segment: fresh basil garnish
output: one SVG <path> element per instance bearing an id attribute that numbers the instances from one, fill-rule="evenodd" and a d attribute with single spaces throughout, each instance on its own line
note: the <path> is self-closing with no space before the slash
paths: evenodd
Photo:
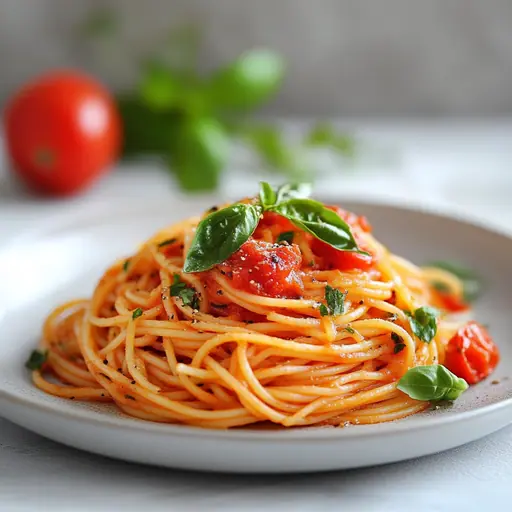
<path id="1" fill-rule="evenodd" d="M 253 233 L 257 226 L 262 213 L 266 211 L 274 212 L 290 220 L 294 225 L 339 250 L 364 253 L 359 249 L 348 224 L 341 219 L 339 215 L 319 202 L 298 197 L 310 193 L 310 186 L 301 184 L 295 185 L 283 185 L 276 194 L 268 183 L 262 182 L 260 191 L 259 202 L 248 204 L 237 203 L 209 214 L 199 224 L 183 267 L 184 272 L 198 272 L 207 270 L 227 259 L 245 243 Z"/>
<path id="2" fill-rule="evenodd" d="M 320 202 L 309 199 L 291 199 L 282 203 L 278 203 L 272 210 L 286 218 L 299 228 L 310 233 L 319 239 L 339 250 L 360 252 L 356 242 L 347 223 L 340 218 L 338 214 L 327 208 Z"/>
<path id="3" fill-rule="evenodd" d="M 170 287 L 170 295 L 174 297 L 178 297 L 182 299 L 183 305 L 192 307 L 194 309 L 199 309 L 199 300 L 197 292 L 194 288 L 188 286 L 186 282 L 182 281 L 179 274 L 174 274 L 173 278 L 173 282 Z"/>
<path id="4" fill-rule="evenodd" d="M 39 350 L 37 349 L 32 351 L 28 359 L 25 364 L 25 367 L 30 370 L 40 370 L 45 362 L 47 361 L 48 354 L 48 350 Z"/>
<path id="5" fill-rule="evenodd" d="M 482 289 L 482 280 L 474 271 L 464 266 L 454 262 L 446 261 L 436 261 L 429 264 L 428 266 L 436 267 L 449 272 L 456 276 L 462 281 L 464 300 L 467 303 L 472 303 L 480 296 Z"/>
<path id="6" fill-rule="evenodd" d="M 414 367 L 408 370 L 404 376 L 398 382 L 397 388 L 413 399 L 424 401 L 454 400 L 460 396 L 468 387 L 467 382 L 463 379 L 458 377 L 442 365 L 437 365 L 420 366 Z"/>
<path id="7" fill-rule="evenodd" d="M 344 310 L 344 306 L 345 296 L 340 290 L 334 288 L 326 284 L 325 291 L 325 296 L 326 304 L 321 304 L 319 309 L 321 316 L 335 316 L 343 314 Z"/>
<path id="8" fill-rule="evenodd" d="M 294 184 L 286 184 L 280 187 L 277 192 L 277 198 L 276 202 L 282 202 L 289 199 L 296 198 L 306 198 L 310 196 L 312 191 L 312 185 L 309 183 L 298 183 Z"/>
<path id="9" fill-rule="evenodd" d="M 277 197 L 275 192 L 270 185 L 266 182 L 260 182 L 260 191 L 259 196 L 261 204 L 266 209 L 272 206 L 276 203 Z"/>
<path id="10" fill-rule="evenodd" d="M 207 270 L 224 261 L 242 246 L 249 238 L 257 227 L 262 210 L 261 205 L 243 204 L 237 203 L 210 214 L 199 223 L 190 249 L 187 254 L 183 268 L 184 272 L 198 272 Z"/>
<path id="11" fill-rule="evenodd" d="M 427 343 L 430 343 L 437 333 L 437 318 L 439 313 L 436 309 L 429 307 L 422 307 L 415 310 L 414 313 L 406 312 L 409 318 L 409 322 L 413 333 L 421 340 Z"/>
<path id="12" fill-rule="evenodd" d="M 284 242 L 286 242 L 290 244 L 293 242 L 294 236 L 294 232 L 292 231 L 286 231 L 288 232 L 283 232 L 278 235 L 277 239 L 277 243 Z"/>

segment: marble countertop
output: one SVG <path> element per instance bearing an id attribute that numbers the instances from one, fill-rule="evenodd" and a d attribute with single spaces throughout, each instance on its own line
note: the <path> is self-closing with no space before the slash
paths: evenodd
<path id="1" fill-rule="evenodd" d="M 427 510 L 431 511 L 480 510 L 484 504 L 491 510 L 506 510 L 512 497 L 512 426 L 479 441 L 444 453 L 382 467 L 317 474 L 270 476 L 223 475 L 177 471 L 147 467 L 102 458 L 56 444 L 0 419 L 0 510 L 13 511 L 44 510 L 157 510 L 288 511 L 317 510 L 376 511 Z M 440 209 L 457 210 L 512 232 L 512 120 L 459 122 L 379 122 L 358 124 L 357 134 L 374 149 L 359 162 L 340 170 L 341 164 L 319 155 L 322 171 L 317 184 L 318 194 L 330 198 L 355 197 L 400 203 L 421 204 Z M 37 230 L 39 225 L 60 221 L 70 209 L 87 211 L 106 203 L 135 200 L 144 201 L 156 196 L 173 198 L 179 195 L 166 174 L 154 166 L 140 163 L 120 167 L 86 195 L 66 201 L 41 200 L 26 194 L 8 177 L 5 164 L 0 172 L 0 245 L 8 243 L 26 230 Z M 219 194 L 228 199 L 253 192 L 256 177 L 242 164 L 233 161 L 227 182 Z"/>

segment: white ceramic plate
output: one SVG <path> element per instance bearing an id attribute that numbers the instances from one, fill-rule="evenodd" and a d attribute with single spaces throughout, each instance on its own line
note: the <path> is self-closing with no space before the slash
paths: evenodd
<path id="1" fill-rule="evenodd" d="M 151 423 L 127 417 L 109 405 L 79 403 L 48 396 L 33 387 L 23 365 L 28 354 L 37 343 L 41 325 L 45 316 L 56 304 L 79 295 L 88 296 L 105 267 L 115 259 L 131 252 L 157 229 L 199 211 L 197 204 L 189 203 L 175 212 L 172 204 L 148 205 L 141 211 L 131 208 L 125 211 L 115 208 L 80 217 L 72 217 L 61 226 L 30 237 L 20 238 L 16 244 L 0 251 L 0 319 L 2 323 L 0 342 L 0 411 L 3 416 L 48 438 L 85 450 L 121 459 L 176 468 L 238 472 L 296 472 L 351 468 L 392 462 L 434 453 L 461 445 L 491 433 L 512 422 L 512 355 L 512 346 L 509 340 L 512 331 L 510 266 L 512 239 L 505 236 L 465 222 L 429 213 L 382 205 L 344 202 L 344 207 L 366 214 L 374 225 L 376 236 L 396 252 L 420 264 L 435 259 L 455 259 L 480 270 L 487 286 L 485 294 L 475 309 L 477 318 L 490 326 L 491 331 L 501 350 L 502 361 L 492 378 L 470 389 L 452 406 L 435 410 L 392 423 L 342 428 L 315 428 L 288 430 L 247 429 L 219 431 L 182 426 Z"/>

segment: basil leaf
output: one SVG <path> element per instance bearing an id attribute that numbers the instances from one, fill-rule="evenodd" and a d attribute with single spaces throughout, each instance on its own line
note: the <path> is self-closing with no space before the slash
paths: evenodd
<path id="1" fill-rule="evenodd" d="M 122 152 L 124 157 L 138 157 L 142 155 L 167 155 L 169 148 L 169 141 L 175 137 L 177 124 L 181 122 L 181 117 L 175 112 L 162 112 L 148 108 L 138 95 L 125 95 L 117 98 L 117 107 L 121 118 L 123 130 L 123 143 Z"/>
<path id="2" fill-rule="evenodd" d="M 406 312 L 409 317 L 409 323 L 414 334 L 421 340 L 427 343 L 430 343 L 437 333 L 437 323 L 438 311 L 430 307 L 422 307 L 415 310 L 413 314 Z"/>
<path id="3" fill-rule="evenodd" d="M 228 157 L 230 146 L 229 138 L 221 123 L 212 118 L 206 117 L 192 120 L 184 125 L 177 137 L 177 143 L 171 147 L 171 162 L 182 187 L 189 191 L 203 191 L 213 189 L 217 187 L 220 174 L 226 163 Z"/>
<path id="4" fill-rule="evenodd" d="M 274 93 L 279 87 L 284 76 L 285 67 L 284 60 L 276 53 L 266 50 L 252 50 L 243 54 L 228 66 L 216 72 L 212 77 L 209 87 L 210 104 L 215 108 L 224 108 L 233 109 L 254 107 Z"/>
<path id="5" fill-rule="evenodd" d="M 296 177 L 303 176 L 304 172 L 299 161 L 298 156 L 287 143 L 281 131 L 277 127 L 257 125 L 244 129 L 245 140 L 251 145 L 253 149 L 258 155 L 263 165 L 271 169 L 275 169 Z"/>
<path id="6" fill-rule="evenodd" d="M 354 158 L 357 153 L 357 142 L 353 136 L 338 132 L 332 124 L 323 122 L 313 126 L 305 142 L 311 146 L 322 146 L 336 151 L 346 158 Z"/>
<path id="7" fill-rule="evenodd" d="M 312 234 L 312 235 L 339 250 L 348 251 L 361 252 L 358 247 L 356 242 L 347 223 L 340 218 L 338 214 L 316 201 L 309 199 L 290 199 L 271 208 L 271 210 L 285 217 L 299 228 Z"/>
<path id="8" fill-rule="evenodd" d="M 143 310 L 141 308 L 137 308 L 133 311 L 132 315 L 132 319 L 136 319 L 142 315 L 143 314 Z"/>
<path id="9" fill-rule="evenodd" d="M 139 85 L 139 94 L 143 102 L 151 109 L 158 111 L 168 110 L 175 106 L 181 99 L 180 97 L 182 93 L 181 85 L 171 71 L 160 64 L 155 62 L 150 62 Z"/>
<path id="10" fill-rule="evenodd" d="M 257 227 L 262 211 L 261 205 L 239 204 L 234 204 L 226 208 L 210 214 L 199 223 L 190 248 L 187 254 L 183 268 L 184 272 L 198 272 L 207 270 L 224 261 L 236 251 L 247 241 Z"/>
<path id="11" fill-rule="evenodd" d="M 309 183 L 297 183 L 293 184 L 285 184 L 278 189 L 277 196 L 277 201 L 278 203 L 294 198 L 307 198 L 311 195 L 312 189 L 312 185 Z"/>
<path id="12" fill-rule="evenodd" d="M 339 290 L 332 287 L 327 284 L 325 288 L 325 293 L 326 305 L 322 304 L 319 309 L 321 316 L 337 316 L 343 314 L 344 310 L 344 305 L 345 295 Z"/>
<path id="13" fill-rule="evenodd" d="M 278 235 L 277 239 L 277 243 L 283 242 L 287 242 L 288 244 L 292 244 L 293 242 L 294 236 L 294 232 L 292 231 L 286 231 L 288 232 L 283 232 Z"/>
<path id="14" fill-rule="evenodd" d="M 265 209 L 272 206 L 276 203 L 277 197 L 275 192 L 270 185 L 266 182 L 260 182 L 260 191 L 259 195 L 261 204 Z"/>
<path id="15" fill-rule="evenodd" d="M 397 388 L 413 399 L 425 401 L 446 400 L 454 400 L 460 396 L 468 387 L 467 382 L 463 379 L 456 376 L 452 372 L 442 365 L 429 365 L 427 366 L 419 366 L 409 369 L 403 377 L 398 382 Z"/>
<path id="16" fill-rule="evenodd" d="M 433 266 L 448 271 L 460 279 L 463 282 L 464 298 L 465 303 L 472 303 L 480 296 L 482 289 L 482 280 L 474 271 L 457 263 L 448 261 L 436 261 L 429 264 L 428 266 Z"/>
<path id="17" fill-rule="evenodd" d="M 47 359 L 48 355 L 48 350 L 39 350 L 37 349 L 32 351 L 28 359 L 25 364 L 25 367 L 30 370 L 40 370 Z"/>

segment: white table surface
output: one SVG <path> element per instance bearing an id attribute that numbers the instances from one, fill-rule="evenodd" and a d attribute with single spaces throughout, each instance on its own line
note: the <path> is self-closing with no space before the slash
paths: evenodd
<path id="1" fill-rule="evenodd" d="M 512 494 L 512 426 L 477 442 L 440 454 L 388 466 L 323 474 L 259 476 L 217 475 L 159 469 L 110 460 L 59 445 L 0 419 L 0 510 L 13 511 L 24 510 L 146 510 L 299 511 L 308 510 L 449 511 L 498 510 L 510 510 Z M 379 122 L 360 124 L 357 132 L 372 148 L 354 170 L 341 172 L 326 156 L 319 155 L 325 174 L 316 188 L 324 197 L 370 197 L 400 203 L 422 203 L 444 209 L 461 210 L 512 232 L 512 120 L 451 122 Z M 60 202 L 38 199 L 25 193 L 9 178 L 5 164 L 0 169 L 0 245 L 8 243 L 26 230 L 37 230 L 38 225 L 60 220 L 72 209 L 87 211 L 107 202 L 151 200 L 154 196 L 178 198 L 176 190 L 166 175 L 154 166 L 134 164 L 118 169 L 87 194 L 78 198 Z M 243 159 L 233 163 L 228 185 L 219 193 L 227 199 L 254 192 L 256 178 L 247 171 Z M 388 157 L 374 155 L 376 147 Z"/>

